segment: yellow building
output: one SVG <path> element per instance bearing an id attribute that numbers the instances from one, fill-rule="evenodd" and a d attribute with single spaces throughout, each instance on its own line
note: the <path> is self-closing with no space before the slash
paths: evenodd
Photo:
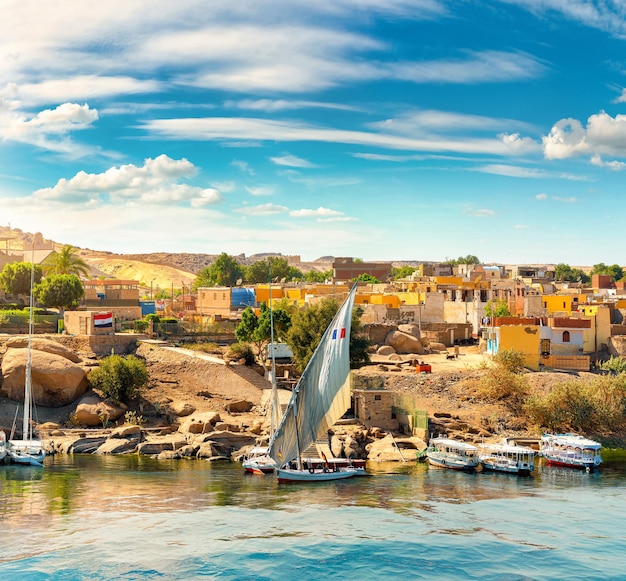
<path id="1" fill-rule="evenodd" d="M 536 371 L 539 369 L 540 357 L 540 327 L 537 325 L 504 325 L 498 328 L 498 351 L 503 349 L 510 350 L 514 350 L 524 354 L 524 365 L 530 369 Z"/>

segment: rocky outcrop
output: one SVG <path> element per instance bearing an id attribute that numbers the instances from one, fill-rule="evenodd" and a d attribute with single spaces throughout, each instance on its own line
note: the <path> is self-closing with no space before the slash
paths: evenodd
<path id="1" fill-rule="evenodd" d="M 385 340 L 385 344 L 391 346 L 397 353 L 412 354 L 424 354 L 424 348 L 420 340 L 416 337 L 398 330 L 389 332 Z"/>
<path id="2" fill-rule="evenodd" d="M 168 408 L 173 415 L 180 417 L 185 417 L 193 414 L 196 410 L 195 406 L 186 402 L 176 401 L 168 404 Z"/>
<path id="3" fill-rule="evenodd" d="M 124 404 L 115 405 L 110 402 L 106 401 L 95 395 L 87 395 L 80 400 L 71 416 L 72 422 L 77 425 L 92 427 L 104 425 L 109 422 L 113 422 L 120 418 L 125 412 L 127 408 Z"/>
<path id="4" fill-rule="evenodd" d="M 31 337 L 31 346 L 32 350 L 40 351 L 60 356 L 74 363 L 80 363 L 81 359 L 76 353 L 58 342 L 38 337 Z M 8 338 L 5 345 L 7 349 L 24 349 L 28 347 L 28 337 L 22 336 Z"/>
<path id="5" fill-rule="evenodd" d="M 31 350 L 31 365 L 32 393 L 35 404 L 39 406 L 52 407 L 60 407 L 70 404 L 87 391 L 88 387 L 85 370 L 62 355 L 36 350 Z M 24 397 L 24 391 L 28 354 L 28 349 L 22 348 L 10 348 L 4 355 L 1 368 L 3 381 L 0 393 L 15 401 L 22 401 Z"/>
<path id="6" fill-rule="evenodd" d="M 185 434 L 203 434 L 213 431 L 215 424 L 221 420 L 219 413 L 214 411 L 208 411 L 210 412 L 196 413 L 186 417 L 179 427 L 178 432 Z"/>

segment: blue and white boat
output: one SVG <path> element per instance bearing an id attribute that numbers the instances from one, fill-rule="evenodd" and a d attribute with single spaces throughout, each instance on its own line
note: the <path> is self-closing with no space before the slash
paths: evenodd
<path id="1" fill-rule="evenodd" d="M 478 448 L 471 444 L 465 442 L 443 437 L 439 437 L 430 440 L 426 455 L 430 465 L 451 469 L 466 471 L 473 471 L 479 466 Z"/>

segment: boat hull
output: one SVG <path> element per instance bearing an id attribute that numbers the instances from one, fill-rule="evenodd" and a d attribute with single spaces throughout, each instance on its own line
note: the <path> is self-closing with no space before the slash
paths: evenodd
<path id="1" fill-rule="evenodd" d="M 8 442 L 8 457 L 11 463 L 23 465 L 36 466 L 42 467 L 46 453 L 42 443 L 37 440 L 14 440 Z"/>
<path id="2" fill-rule="evenodd" d="M 582 470 L 587 470 L 592 471 L 596 469 L 599 465 L 592 461 L 588 462 L 577 461 L 577 462 L 556 458 L 552 458 L 544 454 L 544 458 L 547 464 L 552 466 L 570 468 Z"/>
<path id="3" fill-rule="evenodd" d="M 512 474 L 520 476 L 529 476 L 534 467 L 526 466 L 520 466 L 513 464 L 509 464 L 493 463 L 486 461 L 481 461 L 482 470 L 486 471 L 497 472 L 501 473 Z"/>
<path id="4" fill-rule="evenodd" d="M 460 461 L 454 459 L 434 457 L 429 455 L 428 457 L 428 461 L 430 465 L 443 468 L 461 471 L 470 472 L 474 471 L 477 467 L 479 463 L 473 462 Z"/>
<path id="5" fill-rule="evenodd" d="M 339 480 L 345 479 L 353 477 L 366 475 L 365 468 L 348 467 L 346 468 L 337 468 L 337 470 L 313 470 L 315 469 L 302 470 L 286 468 L 280 468 L 276 469 L 277 479 L 279 483 L 321 482 Z"/>

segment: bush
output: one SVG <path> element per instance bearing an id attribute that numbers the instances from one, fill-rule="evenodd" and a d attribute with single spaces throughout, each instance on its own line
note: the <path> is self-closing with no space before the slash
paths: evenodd
<path id="1" fill-rule="evenodd" d="M 611 356 L 607 361 L 602 362 L 598 364 L 598 368 L 604 371 L 607 371 L 611 373 L 618 374 L 626 372 L 626 359 L 618 356 L 616 357 Z"/>
<path id="2" fill-rule="evenodd" d="M 626 430 L 626 375 L 621 374 L 616 376 L 597 376 L 589 380 L 581 378 L 556 385 L 550 393 L 543 395 L 537 394 L 529 398 L 524 407 L 527 417 L 535 424 L 552 431 L 574 431 L 607 434 Z"/>
<path id="3" fill-rule="evenodd" d="M 88 381 L 91 388 L 98 389 L 105 398 L 122 403 L 127 403 L 140 396 L 142 390 L 148 382 L 149 378 L 144 362 L 132 355 L 125 357 L 117 355 L 112 355 L 102 360 L 99 367 L 91 371 L 88 376 Z"/>
<path id="4" fill-rule="evenodd" d="M 494 363 L 498 366 L 503 368 L 513 373 L 521 373 L 525 367 L 525 357 L 522 352 L 512 349 L 501 349 L 493 358 Z"/>
<path id="5" fill-rule="evenodd" d="M 255 361 L 255 357 L 253 351 L 251 347 L 248 343 L 233 343 L 229 348 L 227 354 L 227 358 L 236 360 L 245 359 L 245 365 L 249 366 L 254 365 Z"/>
<path id="6" fill-rule="evenodd" d="M 517 407 L 528 393 L 528 384 L 523 373 L 524 367 L 524 355 L 520 351 L 503 349 L 499 351 L 493 358 L 493 365 L 487 367 L 487 371 L 478 388 L 478 396 L 491 400 L 508 399 L 512 407 Z"/>
<path id="7" fill-rule="evenodd" d="M 187 348 L 191 350 L 204 352 L 205 353 L 215 354 L 222 355 L 222 349 L 217 343 L 213 342 L 203 342 L 201 343 L 193 343 L 188 345 Z"/>
<path id="8" fill-rule="evenodd" d="M 148 313 L 144 318 L 145 322 L 152 321 L 156 326 L 160 321 L 160 316 L 155 313 Z"/>
<path id="9" fill-rule="evenodd" d="M 148 326 L 148 321 L 144 320 L 135 320 L 133 323 L 133 328 L 135 332 L 144 332 L 147 330 Z"/>

